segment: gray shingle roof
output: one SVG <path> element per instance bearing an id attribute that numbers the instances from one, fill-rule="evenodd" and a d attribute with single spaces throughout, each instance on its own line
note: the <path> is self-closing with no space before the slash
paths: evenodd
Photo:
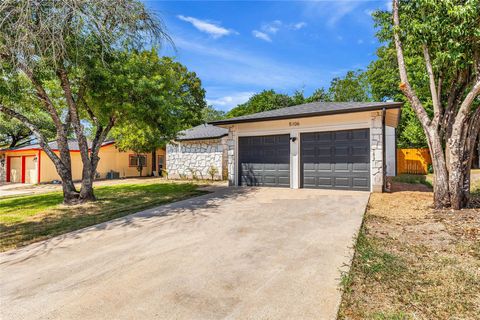
<path id="1" fill-rule="evenodd" d="M 34 150 L 38 149 L 42 149 L 40 145 L 41 144 L 32 144 L 23 146 L 19 147 L 15 147 L 8 150 L 30 150 L 34 149 Z M 69 140 L 68 143 L 70 152 L 71 151 L 78 151 L 80 150 L 78 144 L 79 143 L 75 140 Z M 48 144 L 52 150 L 58 150 L 58 146 L 57 141 L 53 141 L 48 143 Z M 107 140 L 103 142 L 102 146 L 114 143 L 114 141 L 112 140 Z M 90 149 L 91 146 L 91 141 L 88 141 L 88 145 Z"/>
<path id="2" fill-rule="evenodd" d="M 218 125 L 225 124 L 271 120 L 308 117 L 332 114 L 346 113 L 366 111 L 380 110 L 383 108 L 389 109 L 394 108 L 399 108 L 404 104 L 400 102 L 314 102 L 288 107 L 237 117 L 228 119 L 213 121 L 210 124 Z"/>
<path id="3" fill-rule="evenodd" d="M 223 128 L 207 124 L 203 124 L 198 126 L 179 132 L 177 139 L 175 139 L 179 141 L 194 140 L 213 139 L 222 137 L 228 135 L 228 129 Z"/>

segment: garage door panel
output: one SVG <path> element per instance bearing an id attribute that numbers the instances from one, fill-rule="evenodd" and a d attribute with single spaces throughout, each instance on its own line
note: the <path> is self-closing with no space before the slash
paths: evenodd
<path id="1" fill-rule="evenodd" d="M 332 170 L 332 166 L 331 163 L 327 162 L 321 163 L 309 163 L 305 162 L 303 166 L 305 172 L 310 171 L 311 171 L 314 175 L 316 171 L 324 171 L 329 172 Z"/>
<path id="2" fill-rule="evenodd" d="M 335 157 L 344 156 L 348 156 L 350 152 L 351 147 L 347 145 L 343 146 L 336 145 L 334 148 L 334 155 Z"/>
<path id="3" fill-rule="evenodd" d="M 330 142 L 332 139 L 332 132 L 322 132 L 318 133 L 312 133 L 312 134 L 314 138 L 313 142 L 314 141 L 325 142 Z"/>
<path id="4" fill-rule="evenodd" d="M 317 184 L 313 184 L 312 187 L 319 186 L 319 187 L 332 188 L 333 184 L 333 179 L 331 176 L 330 178 L 326 177 L 318 177 L 315 179 L 316 183 Z"/>
<path id="5" fill-rule="evenodd" d="M 346 177 L 335 177 L 335 186 L 340 187 L 349 187 L 351 179 L 350 179 Z"/>
<path id="6" fill-rule="evenodd" d="M 352 166 L 352 171 L 355 172 L 368 172 L 369 170 L 369 163 L 353 163 Z"/>
<path id="7" fill-rule="evenodd" d="M 338 143 L 344 141 L 350 141 L 350 132 L 346 131 L 336 131 L 338 132 L 334 132 L 334 139 L 336 143 Z"/>
<path id="8" fill-rule="evenodd" d="M 276 164 L 276 166 L 277 170 L 281 171 L 290 172 L 290 164 L 288 163 L 278 163 L 280 164 Z"/>
<path id="9" fill-rule="evenodd" d="M 288 133 L 287 135 L 255 136 L 239 138 L 239 169 L 240 185 L 255 186 L 267 186 L 290 187 L 290 141 Z"/>
<path id="10" fill-rule="evenodd" d="M 276 182 L 276 177 L 274 176 L 264 175 L 263 178 L 263 182 L 267 184 L 275 184 Z"/>
<path id="11" fill-rule="evenodd" d="M 281 146 L 289 145 L 290 143 L 290 136 L 289 134 L 286 134 L 282 135 L 277 135 L 276 138 L 279 144 L 283 145 Z"/>
<path id="12" fill-rule="evenodd" d="M 333 166 L 333 171 L 336 172 L 347 172 L 347 173 L 351 171 L 351 165 L 348 163 L 334 163 Z"/>
<path id="13" fill-rule="evenodd" d="M 301 178 L 303 187 L 310 188 L 323 188 L 365 190 L 369 190 L 370 182 L 370 160 L 369 129 L 357 129 L 340 131 L 309 133 L 301 134 Z"/>
<path id="14" fill-rule="evenodd" d="M 369 140 L 369 130 L 353 130 L 352 135 L 352 140 L 355 141 L 362 140 L 368 142 Z"/>
<path id="15" fill-rule="evenodd" d="M 354 146 L 351 148 L 352 152 L 352 156 L 361 156 L 366 157 L 366 153 L 368 153 L 369 146 Z"/>
<path id="16" fill-rule="evenodd" d="M 368 188 L 369 186 L 369 180 L 365 178 L 353 178 L 352 180 L 354 188 L 355 187 L 359 187 Z"/>
<path id="17" fill-rule="evenodd" d="M 305 136 L 306 137 L 301 138 L 304 140 L 302 141 L 309 142 L 314 141 L 315 138 L 314 135 L 308 135 L 308 137 L 306 133 Z"/>

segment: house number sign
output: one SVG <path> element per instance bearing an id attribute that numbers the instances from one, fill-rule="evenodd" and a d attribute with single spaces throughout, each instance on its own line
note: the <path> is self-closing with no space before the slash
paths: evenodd
<path id="1" fill-rule="evenodd" d="M 298 121 L 291 121 L 290 123 L 289 121 L 289 125 L 290 127 L 295 126 L 299 126 L 300 124 L 300 122 Z"/>

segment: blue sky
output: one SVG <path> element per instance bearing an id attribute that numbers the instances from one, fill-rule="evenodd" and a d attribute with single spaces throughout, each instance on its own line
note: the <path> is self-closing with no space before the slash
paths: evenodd
<path id="1" fill-rule="evenodd" d="M 163 48 L 162 54 L 174 56 L 199 76 L 205 89 L 208 103 L 218 109 L 227 111 L 238 104 L 247 101 L 251 95 L 264 89 L 274 89 L 279 92 L 290 94 L 299 89 L 309 94 L 316 88 L 328 86 L 332 78 L 344 75 L 346 71 L 366 67 L 375 57 L 375 51 L 379 44 L 374 36 L 375 31 L 370 13 L 376 9 L 389 9 L 390 1 L 383 0 L 375 1 L 225 1 L 156 1 L 146 0 L 147 6 L 155 11 L 162 17 L 175 44 L 176 51 L 168 47 Z"/>

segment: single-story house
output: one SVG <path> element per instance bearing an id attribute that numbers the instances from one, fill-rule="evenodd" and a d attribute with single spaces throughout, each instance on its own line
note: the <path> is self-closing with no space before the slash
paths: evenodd
<path id="1" fill-rule="evenodd" d="M 232 143 L 228 138 L 228 129 L 207 124 L 203 124 L 196 127 L 182 131 L 178 135 L 177 139 L 166 146 L 166 166 L 169 178 L 176 179 L 180 179 L 185 178 L 190 179 L 194 178 L 205 179 L 209 179 L 213 176 L 215 180 L 227 179 L 228 175 L 227 160 L 228 144 Z"/>
<path id="2" fill-rule="evenodd" d="M 394 102 L 372 102 L 358 103 L 314 102 L 305 104 L 222 120 L 214 121 L 209 124 L 196 127 L 186 131 L 178 139 L 167 146 L 167 170 L 170 176 L 192 176 L 187 173 L 199 171 L 204 177 L 207 167 L 216 166 L 227 175 L 230 185 L 241 186 L 260 186 L 302 188 L 318 188 L 383 192 L 386 175 L 393 176 L 396 171 L 396 128 L 399 122 L 402 103 Z"/>
<path id="3" fill-rule="evenodd" d="M 0 150 L 0 181 L 4 181 L 14 183 L 47 183 L 56 180 L 60 180 L 54 165 L 48 156 L 42 149 L 39 144 L 34 144 L 13 148 Z M 151 175 L 152 171 L 160 172 L 164 169 L 165 159 L 165 152 L 162 148 L 156 151 L 156 155 L 155 168 L 152 168 L 152 153 L 138 155 L 133 152 L 122 152 L 116 148 L 113 140 L 103 142 L 99 152 L 100 160 L 97 169 L 97 179 L 105 179 L 112 171 L 116 173 L 115 177 L 122 178 L 139 176 L 138 167 L 138 160 L 143 164 L 142 176 Z M 78 143 L 72 140 L 69 144 L 71 159 L 73 180 L 81 180 L 82 172 L 82 163 Z M 49 145 L 54 152 L 58 154 L 58 146 L 56 142 L 50 142 Z"/>

